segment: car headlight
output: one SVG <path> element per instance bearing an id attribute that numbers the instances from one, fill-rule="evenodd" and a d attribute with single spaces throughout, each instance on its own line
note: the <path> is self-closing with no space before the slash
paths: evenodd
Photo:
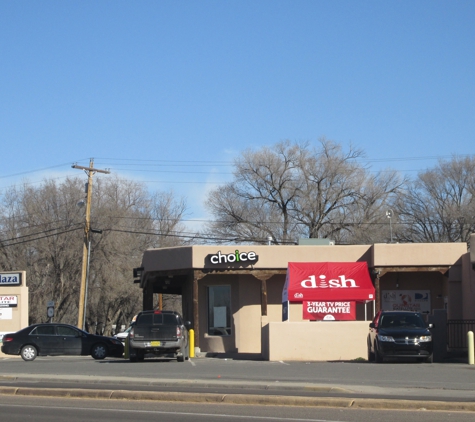
<path id="1" fill-rule="evenodd" d="M 428 336 L 422 336 L 419 338 L 419 342 L 430 342 L 432 341 L 432 337 L 430 335 Z"/>
<path id="2" fill-rule="evenodd" d="M 379 335 L 377 336 L 379 341 L 386 342 L 393 342 L 395 341 L 394 338 L 390 336 Z"/>

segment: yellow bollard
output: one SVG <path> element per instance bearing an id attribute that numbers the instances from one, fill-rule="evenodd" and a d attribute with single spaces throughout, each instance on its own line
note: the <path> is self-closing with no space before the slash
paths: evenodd
<path id="1" fill-rule="evenodd" d="M 194 335 L 194 331 L 195 330 L 191 329 L 189 331 L 189 356 L 190 358 L 195 357 L 195 352 L 194 348 L 195 340 Z"/>
<path id="2" fill-rule="evenodd" d="M 474 355 L 474 333 L 471 331 L 470 330 L 467 334 L 468 354 L 468 361 L 469 365 L 474 365 L 475 358 Z"/>

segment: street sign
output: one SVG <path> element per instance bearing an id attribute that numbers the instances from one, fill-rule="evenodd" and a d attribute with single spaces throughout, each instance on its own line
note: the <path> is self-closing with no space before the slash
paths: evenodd
<path id="1" fill-rule="evenodd" d="M 52 318 L 54 315 L 54 308 L 52 307 L 48 307 L 47 310 L 47 314 L 48 318 Z"/>

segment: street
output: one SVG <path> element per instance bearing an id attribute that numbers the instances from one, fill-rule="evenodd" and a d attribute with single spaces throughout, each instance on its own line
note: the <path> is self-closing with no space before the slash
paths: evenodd
<path id="1" fill-rule="evenodd" d="M 141 363 L 132 363 L 124 359 L 108 359 L 96 361 L 89 357 L 39 357 L 33 362 L 24 362 L 20 357 L 2 356 L 0 360 L 0 385 L 15 386 L 30 386 L 98 389 L 103 388 L 116 390 L 205 392 L 233 394 L 239 393 L 317 397 L 366 397 L 415 400 L 474 401 L 473 383 L 475 367 L 462 363 L 427 364 L 411 363 L 400 363 L 370 364 L 364 361 L 358 362 L 278 362 L 201 358 L 194 358 L 181 364 L 173 360 L 147 359 Z"/>
<path id="2" fill-rule="evenodd" d="M 22 422 L 33 419 L 38 422 L 62 422 L 66 419 L 71 422 L 82 422 L 125 421 L 148 422 L 152 420 L 159 420 L 169 422 L 214 422 L 263 421 L 339 422 L 394 422 L 404 420 L 413 420 L 417 418 L 418 422 L 444 422 L 448 421 L 473 422 L 473 413 L 455 412 L 430 412 L 422 410 L 416 411 L 351 409 L 272 406 L 261 406 L 214 404 L 176 403 L 141 401 L 132 401 L 73 399 L 62 399 L 31 397 L 12 397 L 0 395 L 0 413 L 8 416 L 8 422 Z"/>

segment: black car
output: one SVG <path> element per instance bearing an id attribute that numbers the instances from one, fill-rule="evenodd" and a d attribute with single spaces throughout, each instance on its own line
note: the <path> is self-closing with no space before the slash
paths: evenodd
<path id="1" fill-rule="evenodd" d="M 103 359 L 106 357 L 122 357 L 124 351 L 124 347 L 121 341 L 110 337 L 94 335 L 67 324 L 45 323 L 40 323 L 29 326 L 14 333 L 5 334 L 3 337 L 3 342 L 1 350 L 4 354 L 15 355 L 20 355 L 26 361 L 33 361 L 37 355 L 43 356 L 48 355 L 90 355 L 95 359 Z"/>
<path id="2" fill-rule="evenodd" d="M 432 363 L 433 359 L 433 348 L 432 335 L 429 329 L 433 326 L 426 324 L 421 314 L 416 312 L 402 311 L 380 311 L 369 325 L 370 329 L 367 339 L 368 361 L 383 362 L 384 357 L 393 358 L 416 358 L 420 361 Z"/>

